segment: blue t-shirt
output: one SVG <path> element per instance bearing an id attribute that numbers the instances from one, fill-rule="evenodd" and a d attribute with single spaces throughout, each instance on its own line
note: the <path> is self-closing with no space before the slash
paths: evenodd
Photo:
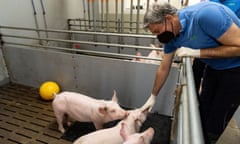
<path id="1" fill-rule="evenodd" d="M 174 51 L 178 48 L 183 47 L 187 47 L 195 49 L 213 48 L 222 45 L 216 40 L 219 38 L 226 32 L 233 22 L 240 27 L 240 21 L 233 11 L 223 5 L 217 3 L 211 2 L 200 2 L 200 3 L 185 8 L 178 11 L 179 18 L 182 28 L 180 32 L 179 36 L 172 40 L 168 43 L 164 45 L 164 52 L 169 53 Z M 240 67 L 240 60 L 239 56 L 234 58 L 218 58 L 200 59 L 211 67 L 220 70 L 232 68 L 236 67 Z"/>
<path id="2" fill-rule="evenodd" d="M 240 1 L 238 0 L 208 0 L 210 1 L 220 3 L 228 7 L 232 10 L 233 10 L 234 14 L 235 12 L 240 19 Z"/>

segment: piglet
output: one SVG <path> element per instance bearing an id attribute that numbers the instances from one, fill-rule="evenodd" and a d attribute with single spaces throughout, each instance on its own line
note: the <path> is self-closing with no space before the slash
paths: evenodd
<path id="1" fill-rule="evenodd" d="M 140 109 L 137 109 L 129 111 L 129 115 L 124 119 L 120 121 L 117 125 L 111 128 L 101 129 L 83 136 L 74 141 L 74 143 L 72 144 L 121 144 L 124 142 L 122 136 L 121 138 L 120 132 L 121 126 L 123 122 L 129 127 L 129 133 L 132 134 L 138 132 L 139 132 L 140 128 L 142 125 L 142 124 L 146 119 L 148 111 L 148 108 L 144 110 Z"/>
<path id="2" fill-rule="evenodd" d="M 66 91 L 59 94 L 55 94 L 55 97 L 52 103 L 53 109 L 54 112 L 57 120 L 58 126 L 58 128 L 63 134 L 65 131 L 63 124 L 65 116 L 67 116 L 67 118 L 68 125 L 70 125 L 70 121 L 68 121 L 68 120 L 84 122 L 93 122 L 95 126 L 96 129 L 100 129 L 102 128 L 104 123 L 111 121 L 125 118 L 128 114 L 127 112 L 118 105 L 117 100 L 116 92 L 114 89 L 114 93 L 112 97 L 112 100 L 108 101 L 95 99 L 85 95 L 79 93 L 71 92 Z"/>
<path id="3" fill-rule="evenodd" d="M 148 55 L 147 57 L 150 58 L 157 58 L 162 59 L 164 54 L 163 53 L 162 51 L 158 50 L 152 50 Z M 157 60 L 145 60 L 146 63 L 156 64 L 160 64 L 161 62 Z M 151 44 L 150 43 L 150 47 L 155 48 L 156 48 L 155 45 Z"/>
<path id="4" fill-rule="evenodd" d="M 154 134 L 154 129 L 150 127 L 151 128 L 149 128 L 143 132 L 141 133 L 137 133 L 131 134 L 131 133 L 127 125 L 123 121 L 122 126 L 120 132 L 120 134 L 122 137 L 124 141 L 124 143 L 122 144 L 150 144 Z"/>

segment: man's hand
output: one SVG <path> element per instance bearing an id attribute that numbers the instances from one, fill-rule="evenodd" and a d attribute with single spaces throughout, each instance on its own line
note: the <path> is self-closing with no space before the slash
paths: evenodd
<path id="1" fill-rule="evenodd" d="M 200 49 L 193 49 L 185 47 L 180 47 L 182 48 L 177 49 L 176 54 L 176 56 L 183 57 L 189 56 L 194 57 L 198 57 L 196 58 L 200 57 Z"/>
<path id="2" fill-rule="evenodd" d="M 154 96 L 152 93 L 146 102 L 141 108 L 143 110 L 144 110 L 148 109 L 149 113 L 151 111 L 156 101 L 157 96 Z"/>

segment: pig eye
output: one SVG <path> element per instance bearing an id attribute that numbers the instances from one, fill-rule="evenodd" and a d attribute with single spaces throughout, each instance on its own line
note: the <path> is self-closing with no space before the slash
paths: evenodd
<path id="1" fill-rule="evenodd" d="M 114 113 L 116 112 L 116 110 L 112 110 L 109 112 Z"/>

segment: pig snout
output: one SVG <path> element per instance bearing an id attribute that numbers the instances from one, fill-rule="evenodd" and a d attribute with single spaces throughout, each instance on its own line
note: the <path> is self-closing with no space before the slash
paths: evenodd
<path id="1" fill-rule="evenodd" d="M 150 127 L 151 128 L 149 128 L 143 132 L 141 133 L 137 133 L 131 134 L 129 129 L 127 125 L 124 123 L 122 123 L 120 131 L 120 134 L 124 141 L 124 143 L 122 144 L 150 144 L 154 135 L 154 129 Z"/>
<path id="2" fill-rule="evenodd" d="M 109 120 L 107 121 L 112 120 L 123 119 L 127 117 L 128 116 L 128 112 L 120 107 L 121 106 L 115 105 L 113 106 L 109 106 L 108 110 L 107 111 L 105 116 L 106 120 Z"/>

